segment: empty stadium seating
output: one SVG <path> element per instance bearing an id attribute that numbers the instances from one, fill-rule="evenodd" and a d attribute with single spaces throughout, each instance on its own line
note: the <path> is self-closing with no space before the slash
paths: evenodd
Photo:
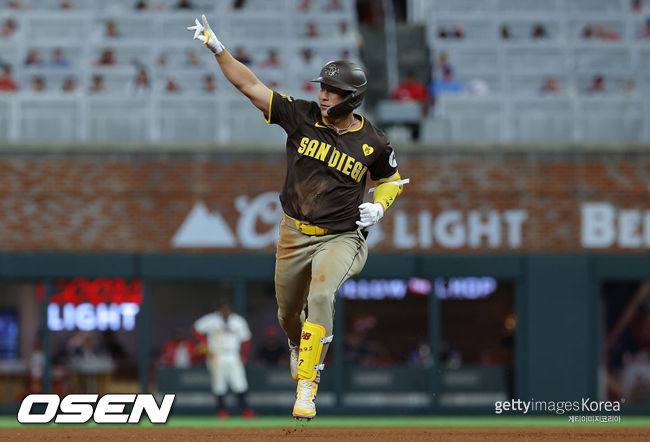
<path id="1" fill-rule="evenodd" d="M 553 143 L 600 143 L 617 144 L 650 142 L 647 115 L 650 93 L 650 39 L 640 39 L 641 28 L 650 15 L 649 7 L 641 13 L 632 13 L 628 0 L 433 0 L 419 3 L 420 10 L 428 10 L 424 15 L 433 66 L 440 52 L 446 52 L 457 78 L 467 85 L 470 79 L 481 78 L 489 85 L 489 93 L 474 97 L 466 88 L 464 93 L 438 96 L 435 112 L 429 117 L 440 121 L 435 127 L 441 128 L 442 135 L 425 130 L 424 142 L 455 142 L 479 140 L 484 143 L 548 142 Z M 561 88 L 559 94 L 542 94 L 542 85 L 548 77 L 553 77 Z M 533 39 L 533 27 L 542 24 L 545 36 Z M 454 26 L 462 30 L 461 36 L 439 32 Z M 602 88 L 593 88 L 594 78 L 603 77 Z"/>
<path id="2" fill-rule="evenodd" d="M 53 143 L 75 142 L 208 144 L 213 143 L 282 143 L 282 133 L 264 123 L 261 113 L 230 85 L 221 72 L 211 53 L 200 45 L 185 28 L 204 12 L 229 51 L 241 47 L 250 55 L 250 68 L 268 85 L 282 92 L 313 99 L 317 89 L 305 90 L 304 84 L 316 76 L 323 63 L 346 54 L 358 60 L 358 49 L 352 39 L 339 35 L 339 24 L 345 20 L 350 28 L 356 29 L 356 17 L 352 2 L 342 2 L 342 9 L 332 9 L 328 0 L 317 0 L 305 11 L 300 0 L 245 0 L 243 8 L 235 9 L 233 0 L 193 0 L 194 10 L 176 9 L 177 0 L 150 0 L 146 10 L 135 10 L 136 0 L 69 0 L 70 9 L 61 9 L 58 0 L 21 0 L 19 9 L 10 9 L 4 0 L 0 4 L 0 27 L 9 18 L 18 24 L 14 34 L 0 37 L 0 64 L 12 66 L 12 76 L 20 86 L 17 92 L 0 92 L 0 142 Z M 135 85 L 136 74 L 142 69 L 146 72 L 148 86 L 140 88 Z M 278 54 L 279 66 L 267 65 L 266 60 L 271 50 Z M 301 54 L 304 48 L 311 48 L 313 57 L 309 64 L 302 61 Z M 36 92 L 30 88 L 35 77 L 45 84 L 44 91 Z M 62 49 L 64 60 L 57 64 L 51 58 L 56 47 Z M 203 85 L 207 75 L 215 78 L 214 88 L 206 92 Z M 62 89 L 65 81 L 75 85 L 75 92 L 64 93 Z M 30 64 L 25 63 L 31 51 L 39 53 Z"/>
<path id="3" fill-rule="evenodd" d="M 11 66 L 20 91 L 0 94 L 0 142 L 273 143 L 281 141 L 281 133 L 269 129 L 255 109 L 223 78 L 211 54 L 193 40 L 185 29 L 204 11 L 230 52 L 240 47 L 250 56 L 250 67 L 268 85 L 290 95 L 313 99 L 316 90 L 308 84 L 324 62 L 347 55 L 359 59 L 354 37 L 341 37 L 338 30 L 341 21 L 356 29 L 354 1 L 341 1 L 343 9 L 331 9 L 329 0 L 314 0 L 306 11 L 301 0 L 245 0 L 243 8 L 234 9 L 232 0 L 193 0 L 194 10 L 176 9 L 177 0 L 149 0 L 147 10 L 135 10 L 136 0 L 72 0 L 70 9 L 59 9 L 59 1 L 21 0 L 21 9 L 9 9 L 6 1 L 0 1 L 0 26 L 10 19 L 18 23 L 14 35 L 0 37 L 0 64 Z M 475 96 L 468 87 L 461 94 L 440 96 L 430 117 L 422 142 L 475 142 L 479 143 L 560 142 L 650 143 L 650 39 L 639 38 L 650 10 L 632 14 L 628 0 L 416 0 L 410 2 L 421 14 L 416 18 L 426 25 L 433 66 L 440 52 L 448 53 L 455 75 L 465 86 L 479 79 L 488 89 Z M 543 82 L 552 77 L 558 82 L 560 94 L 542 95 Z M 138 90 L 133 83 L 140 68 L 146 70 L 149 86 Z M 46 90 L 37 93 L 30 90 L 35 77 L 43 80 Z M 62 47 L 64 62 L 55 65 L 52 53 Z M 596 76 L 603 76 L 602 90 L 594 93 L 592 85 Z M 29 53 L 39 51 L 41 62 L 26 64 Z M 214 89 L 206 92 L 203 81 L 210 75 L 215 79 Z M 266 59 L 272 50 L 277 54 L 279 65 L 269 65 Z M 63 93 L 63 83 L 74 81 L 76 92 Z M 301 60 L 303 49 L 310 48 L 314 57 L 308 62 Z M 545 37 L 533 38 L 533 28 L 541 24 Z M 92 91 L 93 81 L 102 81 L 103 91 Z M 385 109 L 377 109 L 382 119 L 387 119 Z M 198 105 L 210 112 L 195 111 Z"/>

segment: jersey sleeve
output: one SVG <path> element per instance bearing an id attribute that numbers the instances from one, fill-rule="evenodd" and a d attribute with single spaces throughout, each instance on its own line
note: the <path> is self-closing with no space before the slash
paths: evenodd
<path id="1" fill-rule="evenodd" d="M 251 339 L 252 335 L 248 325 L 245 319 L 241 317 L 239 317 L 238 324 L 238 336 L 241 342 L 245 342 Z"/>
<path id="2" fill-rule="evenodd" d="M 200 318 L 194 323 L 194 327 L 196 331 L 202 334 L 206 334 L 215 328 L 215 318 L 211 313 Z"/>
<path id="3" fill-rule="evenodd" d="M 304 120 L 311 106 L 310 102 L 303 100 L 297 100 L 290 96 L 273 91 L 271 97 L 269 105 L 269 110 L 265 117 L 265 121 L 270 124 L 276 124 L 282 127 L 287 134 L 292 134 Z"/>
<path id="4" fill-rule="evenodd" d="M 389 141 L 385 139 L 384 147 L 370 167 L 370 176 L 373 181 L 377 181 L 389 178 L 395 174 L 398 169 L 394 151 Z"/>

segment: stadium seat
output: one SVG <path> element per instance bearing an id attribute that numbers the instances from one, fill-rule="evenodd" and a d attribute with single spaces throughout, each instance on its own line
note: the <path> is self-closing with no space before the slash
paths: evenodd
<path id="1" fill-rule="evenodd" d="M 190 101 L 177 97 L 164 97 L 159 100 L 157 123 L 160 133 L 160 140 L 164 143 L 178 143 L 182 144 L 201 143 L 205 144 L 214 142 L 217 138 L 221 116 L 217 100 L 213 97 L 194 99 Z M 196 107 L 197 103 L 200 103 L 200 107 Z"/>
<path id="2" fill-rule="evenodd" d="M 10 124 L 11 120 L 10 117 L 12 113 L 11 104 L 12 100 L 4 98 L 0 95 L 0 141 L 6 142 L 11 141 L 11 131 Z"/>
<path id="3" fill-rule="evenodd" d="M 573 108 L 571 100 L 565 98 L 549 97 L 528 98 L 515 100 L 512 107 L 513 125 L 513 132 L 512 137 L 514 142 L 541 143 L 560 143 L 570 141 L 574 138 Z"/>
<path id="4" fill-rule="evenodd" d="M 148 101 L 136 98 L 98 97 L 93 97 L 88 99 L 88 126 L 89 130 L 88 139 L 92 142 L 135 142 L 142 143 L 153 139 L 149 132 L 152 128 L 149 122 L 149 117 L 153 112 L 153 108 Z"/>
<path id="5" fill-rule="evenodd" d="M 475 143 L 483 144 L 486 140 L 503 141 L 504 137 L 503 122 L 505 121 L 503 117 L 504 105 L 503 101 L 499 99 L 447 96 L 441 96 L 435 106 L 440 117 L 447 120 L 449 138 L 450 142 Z"/>
<path id="6" fill-rule="evenodd" d="M 30 142 L 40 142 L 44 141 L 61 143 L 79 140 L 79 125 L 75 123 L 80 120 L 81 110 L 79 101 L 71 97 L 64 97 L 43 99 L 43 98 L 36 99 L 25 97 L 18 102 L 18 110 L 21 117 L 19 121 L 19 128 L 21 135 L 21 141 Z"/>
<path id="7" fill-rule="evenodd" d="M 638 143 L 642 141 L 643 133 L 643 105 L 641 101 L 630 99 L 621 99 L 602 97 L 579 98 L 577 111 L 578 119 L 578 128 L 581 140 L 591 143 L 618 143 L 622 142 L 633 143 Z"/>

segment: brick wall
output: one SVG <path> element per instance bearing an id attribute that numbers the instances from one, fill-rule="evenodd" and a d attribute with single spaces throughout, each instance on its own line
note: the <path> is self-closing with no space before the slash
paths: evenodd
<path id="1" fill-rule="evenodd" d="M 223 220 L 221 232 L 207 230 L 193 231 L 194 237 L 223 234 L 226 229 L 231 241 L 216 241 L 217 247 L 199 243 L 179 249 L 191 252 L 273 250 L 272 236 L 279 208 L 259 196 L 280 190 L 284 176 L 284 155 L 260 153 L 195 153 L 175 154 L 3 153 L 0 157 L 0 251 L 121 252 L 169 252 L 177 249 L 172 241 L 191 211 L 203 203 L 209 215 Z M 489 153 L 452 152 L 429 154 L 397 153 L 401 175 L 412 180 L 370 239 L 376 250 L 444 253 L 543 252 L 574 252 L 586 249 L 639 253 L 650 249 L 650 153 Z M 585 228 L 585 207 L 595 221 Z M 262 210 L 274 213 L 270 218 L 261 216 Z M 585 240 L 585 229 L 591 231 L 592 238 Z M 188 230 L 198 226 L 188 221 Z"/>

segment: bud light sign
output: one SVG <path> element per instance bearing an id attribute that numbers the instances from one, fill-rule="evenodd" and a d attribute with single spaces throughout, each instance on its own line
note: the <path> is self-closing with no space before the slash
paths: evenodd
<path id="1" fill-rule="evenodd" d="M 81 278 L 75 278 L 71 280 L 58 280 L 55 284 L 55 293 L 51 296 L 47 311 L 48 328 L 53 331 L 80 329 L 85 331 L 94 330 L 134 330 L 136 318 L 143 300 L 142 280 L 136 279 L 128 282 L 121 278 L 99 278 L 92 280 Z"/>

